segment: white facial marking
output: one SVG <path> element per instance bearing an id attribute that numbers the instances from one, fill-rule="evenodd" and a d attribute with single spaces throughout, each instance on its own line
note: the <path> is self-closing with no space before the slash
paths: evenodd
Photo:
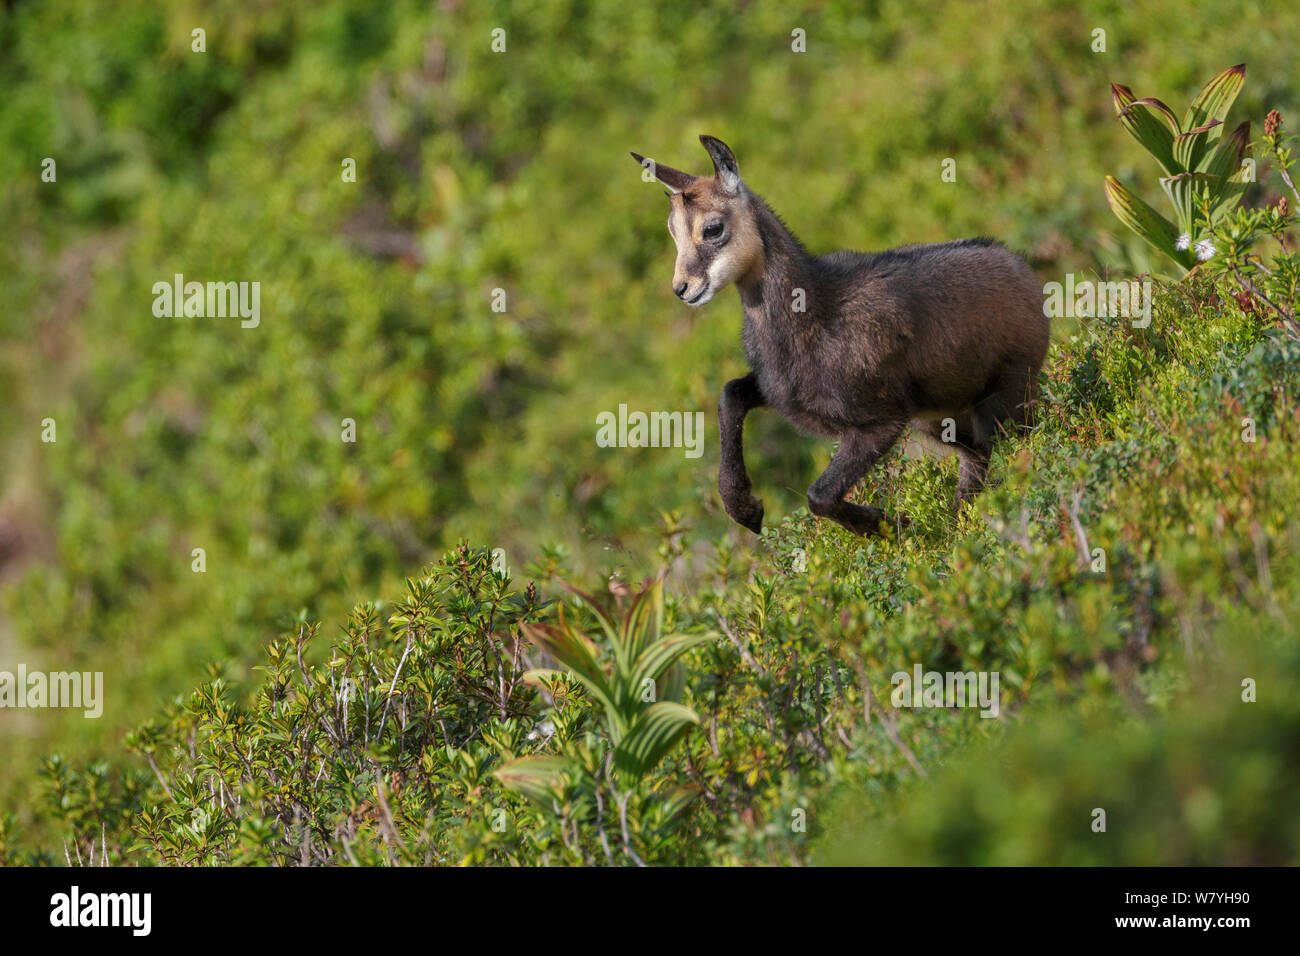
<path id="1" fill-rule="evenodd" d="M 736 279 L 740 271 L 737 250 L 733 243 L 723 250 L 711 263 L 708 270 L 708 278 L 709 284 L 712 289 L 724 288 Z"/>
<path id="2" fill-rule="evenodd" d="M 692 307 L 698 307 L 703 305 L 710 301 L 714 293 L 715 287 L 711 281 L 706 279 L 705 286 L 703 292 L 688 289 L 686 297 L 684 301 Z M 698 298 L 692 298 L 693 295 Z"/>

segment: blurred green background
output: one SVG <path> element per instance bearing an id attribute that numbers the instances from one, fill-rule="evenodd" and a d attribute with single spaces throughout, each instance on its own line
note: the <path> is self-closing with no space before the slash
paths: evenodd
<path id="1" fill-rule="evenodd" d="M 1110 172 L 1156 201 L 1148 162 L 1113 119 L 1111 81 L 1181 104 L 1220 68 L 1246 61 L 1247 83 L 1234 115 L 1296 114 L 1296 18 L 1284 5 L 1086 2 L 673 3 L 571 2 L 104 2 L 10 3 L 0 15 L 0 154 L 3 310 L 0 314 L 0 668 L 105 670 L 108 706 L 101 721 L 0 710 L 4 810 L 23 811 L 32 757 L 56 746 L 79 758 L 114 747 L 124 729 L 191 685 L 214 656 L 251 666 L 288 615 L 305 606 L 321 617 L 385 593 L 462 536 L 504 547 L 513 566 L 560 541 L 584 571 L 635 563 L 653 550 L 658 514 L 675 509 L 705 535 L 736 535 L 715 501 L 717 392 L 743 369 L 738 302 L 729 293 L 701 311 L 683 309 L 669 289 L 673 255 L 660 188 L 642 183 L 629 148 L 698 173 L 710 168 L 696 136 L 712 132 L 734 147 L 743 175 L 815 252 L 990 234 L 1023 251 L 1047 282 L 1070 271 L 1131 274 L 1149 266 L 1145 251 L 1111 217 L 1100 184 Z M 759 413 L 746 436 L 749 462 L 773 524 L 797 508 L 830 447 Z M 702 459 L 674 449 L 598 449 L 595 416 L 624 402 L 639 409 L 705 410 L 709 431 Z M 188 279 L 261 282 L 261 327 L 242 330 L 237 319 L 154 317 L 152 286 L 178 272 Z M 40 442 L 44 418 L 57 420 L 57 444 Z M 341 419 L 357 421 L 357 443 L 340 441 Z M 940 181 L 943 159 L 956 159 L 957 183 Z M 57 161 L 57 182 L 40 181 L 43 158 Z M 207 572 L 190 571 L 195 547 L 206 549 Z M 806 31 L 806 53 L 791 52 L 792 30 Z M 206 53 L 191 51 L 193 29 L 206 30 Z M 356 160 L 357 183 L 340 177 L 343 159 Z M 491 50 L 495 28 L 505 29 L 506 51 Z M 1093 52 L 1094 29 L 1105 29 L 1106 52 Z M 492 311 L 494 289 L 505 290 L 507 310 Z"/>

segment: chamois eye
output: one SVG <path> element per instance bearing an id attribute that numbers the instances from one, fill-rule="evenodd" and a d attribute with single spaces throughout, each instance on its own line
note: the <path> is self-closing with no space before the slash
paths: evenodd
<path id="1" fill-rule="evenodd" d="M 715 239 L 721 236 L 724 228 L 722 222 L 714 222 L 705 227 L 702 234 L 703 238 L 707 240 Z"/>

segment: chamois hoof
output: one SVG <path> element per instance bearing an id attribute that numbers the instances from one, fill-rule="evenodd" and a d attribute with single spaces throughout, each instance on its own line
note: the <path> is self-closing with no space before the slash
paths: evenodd
<path id="1" fill-rule="evenodd" d="M 865 536 L 887 536 L 891 523 L 885 512 L 878 507 L 857 505 L 844 501 L 832 519 L 852 533 Z"/>
<path id="2" fill-rule="evenodd" d="M 910 517 L 902 511 L 893 516 L 886 514 L 875 532 L 878 536 L 885 538 L 891 538 L 895 537 L 904 529 L 908 528 L 912 524 Z"/>
<path id="3" fill-rule="evenodd" d="M 764 508 L 760 500 L 751 495 L 748 500 L 734 507 L 728 505 L 727 510 L 729 515 L 739 524 L 756 534 L 761 534 L 761 530 L 764 513 Z"/>

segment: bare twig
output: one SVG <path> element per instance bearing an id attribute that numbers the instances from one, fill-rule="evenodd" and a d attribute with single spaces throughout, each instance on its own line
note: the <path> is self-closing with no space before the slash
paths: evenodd
<path id="1" fill-rule="evenodd" d="M 912 768 L 923 778 L 927 778 L 928 774 L 915 755 L 902 739 L 897 730 L 896 722 L 892 715 L 882 706 L 880 709 L 882 725 L 888 738 L 902 754 Z M 864 693 L 864 717 L 869 723 L 871 708 L 875 698 L 865 674 L 865 670 L 857 666 Z"/>
<path id="2" fill-rule="evenodd" d="M 152 753 L 146 753 L 146 757 L 152 769 L 171 802 L 175 802 L 175 798 L 153 757 Z M 251 766 L 249 769 L 251 775 Z"/>
<path id="3" fill-rule="evenodd" d="M 1091 564 L 1091 552 L 1086 534 L 1079 519 L 1079 515 L 1082 499 L 1082 486 L 1077 486 L 1073 493 L 1069 516 L 1074 531 L 1076 550 L 1081 570 L 1087 570 Z"/>
<path id="4" fill-rule="evenodd" d="M 406 660 L 413 644 L 413 636 L 408 631 L 408 638 L 403 653 L 393 677 L 385 704 L 378 730 L 377 739 L 382 740 L 382 734 L 388 711 L 392 701 L 392 696 Z"/>

